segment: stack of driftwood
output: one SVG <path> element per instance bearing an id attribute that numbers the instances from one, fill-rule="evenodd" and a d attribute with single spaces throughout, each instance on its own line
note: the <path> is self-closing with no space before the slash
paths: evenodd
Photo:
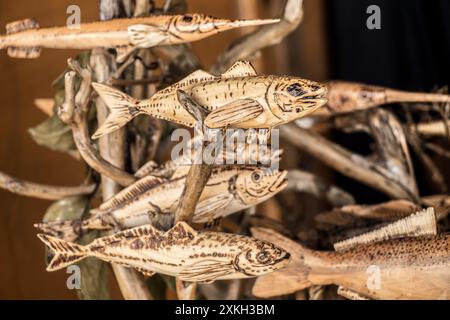
<path id="1" fill-rule="evenodd" d="M 80 297 L 86 299 L 108 299 L 107 278 L 109 262 L 125 299 L 170 298 L 175 292 L 179 299 L 229 299 L 283 297 L 302 299 L 450 299 L 450 238 L 446 236 L 450 199 L 447 195 L 447 183 L 433 154 L 448 159 L 450 96 L 445 93 L 413 93 L 355 83 L 333 82 L 322 84 L 300 78 L 258 75 L 249 61 L 264 48 L 278 44 L 303 22 L 303 1 L 287 0 L 280 19 L 230 21 L 197 14 L 187 14 L 185 1 L 166 0 L 160 8 L 148 0 L 101 0 L 100 5 L 101 21 L 72 28 L 42 28 L 32 19 L 12 23 L 7 26 L 8 35 L 0 38 L 0 46 L 15 58 L 38 58 L 42 48 L 70 48 L 91 50 L 68 60 L 68 68 L 55 82 L 55 100 L 39 99 L 36 104 L 49 114 L 49 120 L 30 131 L 38 143 L 69 154 L 85 162 L 88 169 L 86 183 L 77 187 L 56 187 L 26 182 L 1 173 L 0 180 L 2 187 L 19 194 L 56 201 L 36 227 L 42 231 L 38 236 L 48 247 L 48 272 L 76 264 L 81 268 Z M 358 196 L 330 183 L 326 176 L 297 169 L 280 170 L 277 163 L 284 157 L 296 158 L 300 153 L 314 158 L 343 175 L 389 197 L 390 201 L 374 204 L 357 204 Z M 188 43 L 231 29 L 258 25 L 256 31 L 237 40 L 226 49 L 209 72 L 203 70 Z M 371 137 L 374 146 L 371 155 L 361 155 L 329 140 L 320 134 L 333 130 L 349 133 L 362 132 Z M 192 127 L 196 134 L 180 159 L 170 158 L 172 130 Z M 243 144 L 221 149 L 224 138 L 209 141 L 206 137 L 212 132 L 221 133 L 230 128 L 246 134 Z M 302 212 L 299 203 L 305 194 L 326 201 L 327 212 Z M 423 196 L 414 171 L 419 165 L 439 191 L 437 195 Z M 252 145 L 279 138 L 287 149 L 285 155 L 277 148 L 264 148 L 256 162 L 252 161 Z M 240 154 L 244 163 L 223 164 L 218 158 L 233 159 Z M 196 150 L 210 147 L 211 153 L 206 156 Z M 403 107 L 385 107 L 388 103 Z"/>

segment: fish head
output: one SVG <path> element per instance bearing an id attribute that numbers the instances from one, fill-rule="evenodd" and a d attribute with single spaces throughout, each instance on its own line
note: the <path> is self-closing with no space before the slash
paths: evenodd
<path id="1" fill-rule="evenodd" d="M 258 276 L 284 268 L 290 262 L 290 254 L 286 251 L 269 242 L 255 239 L 252 239 L 252 241 L 246 245 L 244 249 L 236 256 L 233 262 L 235 269 L 249 276 Z"/>
<path id="2" fill-rule="evenodd" d="M 232 20 L 215 18 L 215 17 L 203 14 L 193 13 L 195 14 L 188 14 L 175 16 L 169 25 L 169 30 L 173 35 L 186 41 L 196 41 L 211 36 L 220 32 L 237 28 L 249 26 L 255 26 L 279 22 L 279 19 L 244 20 Z"/>
<path id="3" fill-rule="evenodd" d="M 268 199 L 284 189 L 287 185 L 286 175 L 287 177 L 287 171 L 271 170 L 267 168 L 257 168 L 253 169 L 246 169 L 241 171 L 237 176 L 235 183 L 235 191 L 241 200 L 243 202 L 247 205 L 255 205 Z"/>
<path id="4" fill-rule="evenodd" d="M 268 92 L 268 98 L 269 106 L 272 112 L 286 123 L 296 120 L 310 114 L 327 103 L 328 91 L 327 86 L 316 82 L 304 79 L 289 77 L 276 78 L 272 83 Z"/>

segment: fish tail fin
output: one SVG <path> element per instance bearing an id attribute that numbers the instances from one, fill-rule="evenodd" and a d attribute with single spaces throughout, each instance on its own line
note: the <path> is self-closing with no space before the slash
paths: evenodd
<path id="1" fill-rule="evenodd" d="M 46 234 L 62 239 L 66 241 L 70 241 L 72 242 L 76 240 L 83 234 L 87 231 L 86 228 L 84 228 L 81 220 L 66 220 L 64 221 L 55 221 L 43 223 L 34 224 L 35 228 L 39 229 Z"/>
<path id="2" fill-rule="evenodd" d="M 86 247 L 50 236 L 43 234 L 37 234 L 38 238 L 48 246 L 55 255 L 47 267 L 47 271 L 55 271 L 66 267 L 74 263 L 83 259 L 88 256 L 89 251 Z"/>
<path id="3" fill-rule="evenodd" d="M 92 86 L 104 101 L 110 110 L 110 113 L 106 120 L 102 125 L 95 133 L 92 137 L 93 139 L 97 139 L 104 135 L 108 134 L 122 127 L 138 115 L 140 111 L 139 101 L 124 93 L 112 87 L 97 83 L 93 83 Z"/>
<path id="4" fill-rule="evenodd" d="M 265 275 L 258 277 L 252 290 L 252 292 L 256 297 L 265 298 L 289 294 L 309 287 L 315 284 L 311 281 L 310 277 L 320 259 L 313 251 L 286 237 L 270 229 L 262 228 L 252 228 L 251 231 L 254 237 L 261 240 L 270 242 L 291 253 L 291 260 L 287 267 Z"/>

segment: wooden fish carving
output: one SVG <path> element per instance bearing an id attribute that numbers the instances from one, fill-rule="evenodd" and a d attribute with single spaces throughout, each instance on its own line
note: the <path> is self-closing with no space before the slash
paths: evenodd
<path id="1" fill-rule="evenodd" d="M 164 229 L 173 224 L 175 211 L 184 188 L 186 176 L 189 170 L 189 166 L 177 172 L 171 179 L 149 176 L 140 180 L 101 205 L 98 209 L 92 211 L 92 217 L 86 220 L 58 221 L 34 225 L 48 234 L 60 237 L 68 241 L 74 241 L 78 236 L 91 229 L 108 230 L 116 226 L 124 229 L 148 224 L 152 224 Z M 192 220 L 195 223 L 203 223 L 210 222 L 216 219 L 225 217 L 258 204 L 272 197 L 287 186 L 286 176 L 288 171 L 269 171 L 256 168 L 229 167 L 221 169 L 215 169 L 203 191 Z"/>
<path id="2" fill-rule="evenodd" d="M 279 272 L 258 278 L 253 290 L 254 295 L 261 297 L 267 297 L 292 293 L 314 285 L 324 285 L 335 284 L 363 297 L 375 299 L 450 299 L 450 235 L 406 238 L 384 241 L 357 246 L 347 250 L 336 252 L 325 252 L 312 250 L 269 229 L 256 228 L 252 233 L 256 238 L 271 242 L 290 252 L 292 256 L 292 261 L 288 267 Z M 371 277 L 378 277 L 378 284 L 371 285 Z M 283 283 L 277 287 L 273 283 Z"/>
<path id="3" fill-rule="evenodd" d="M 172 15 L 165 15 L 144 17 L 140 18 L 118 19 L 106 21 L 81 24 L 79 29 L 75 28 L 63 27 L 46 28 L 40 29 L 39 24 L 33 19 L 28 19 L 7 24 L 7 35 L 0 37 L 0 49 L 8 49 L 8 55 L 17 58 L 39 58 L 42 48 L 65 49 L 92 49 L 98 47 L 117 48 L 127 51 L 137 48 L 148 48 L 158 46 L 180 44 L 200 40 L 224 31 L 242 27 L 264 25 L 278 22 L 278 19 L 256 20 L 233 20 L 219 19 L 201 14 Z"/>
<path id="4" fill-rule="evenodd" d="M 149 225 L 139 227 L 95 240 L 87 246 L 83 246 L 43 234 L 37 236 L 56 254 L 48 266 L 46 271 L 56 271 L 87 257 L 95 257 L 102 260 L 135 269 L 147 276 L 159 273 L 177 277 L 183 281 L 209 283 L 217 280 L 249 278 L 269 273 L 284 267 L 288 264 L 290 257 L 289 253 L 270 243 L 239 235 L 211 232 L 197 232 L 184 222 L 179 222 L 170 230 L 164 233 Z"/>
<path id="5" fill-rule="evenodd" d="M 179 100 L 178 95 L 181 90 L 203 108 L 207 114 L 205 125 L 210 128 L 222 128 L 226 127 L 241 128 L 271 128 L 300 118 L 309 114 L 327 103 L 327 87 L 312 81 L 293 77 L 259 76 L 249 62 L 238 61 L 229 70 L 220 76 L 216 77 L 202 70 L 198 70 L 179 82 L 154 94 L 151 98 L 144 100 L 137 100 L 116 89 L 102 84 L 94 83 L 94 88 L 109 107 L 111 113 L 105 122 L 92 137 L 95 139 L 114 131 L 123 126 L 139 114 L 145 114 L 189 127 L 194 127 L 196 120 Z"/>

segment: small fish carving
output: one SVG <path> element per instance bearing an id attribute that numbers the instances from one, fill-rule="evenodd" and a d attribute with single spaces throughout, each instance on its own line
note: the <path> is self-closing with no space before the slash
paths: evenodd
<path id="1" fill-rule="evenodd" d="M 37 21 L 33 19 L 27 19 L 10 23 L 6 27 L 7 35 L 0 37 L 0 49 L 8 49 L 8 55 L 17 58 L 39 58 L 42 48 L 63 49 L 77 49 L 88 50 L 98 47 L 115 48 L 119 50 L 119 55 L 129 53 L 136 48 L 148 48 L 157 46 L 172 45 L 196 41 L 206 38 L 224 31 L 242 27 L 264 25 L 279 22 L 279 19 L 254 20 L 235 20 L 219 19 L 201 14 L 188 14 L 184 15 L 158 15 L 139 18 L 117 19 L 106 21 L 81 24 L 79 28 L 60 27 L 46 28 L 41 29 Z"/>
<path id="2" fill-rule="evenodd" d="M 290 254 L 270 243 L 249 237 L 231 234 L 211 232 L 197 232 L 187 224 L 179 221 L 172 229 L 164 233 L 149 225 L 134 228 L 95 240 L 87 246 L 83 246 L 43 234 L 37 236 L 56 254 L 46 269 L 52 271 L 62 269 L 87 257 L 95 257 L 104 261 L 135 269 L 145 275 L 150 276 L 157 273 L 174 276 L 183 281 L 209 283 L 218 280 L 251 278 L 272 272 L 286 266 L 289 262 Z"/>
<path id="3" fill-rule="evenodd" d="M 92 229 L 101 230 L 109 230 L 117 226 L 123 229 L 130 228 L 147 224 L 152 224 L 164 229 L 173 224 L 175 210 L 183 191 L 189 167 L 185 166 L 178 169 L 177 173 L 169 179 L 162 177 L 147 176 L 125 189 L 93 211 L 91 218 L 83 220 L 58 221 L 34 225 L 44 232 L 64 239 L 68 241 L 74 241 L 82 234 Z M 215 169 L 203 191 L 193 217 L 193 223 L 207 223 L 219 219 L 261 203 L 277 194 L 287 186 L 286 176 L 288 171 L 272 171 L 255 168 L 248 168 L 235 166 Z"/>
<path id="4" fill-rule="evenodd" d="M 341 242 L 337 248 L 344 247 L 342 251 L 331 252 L 315 251 L 308 248 L 269 229 L 257 228 L 252 230 L 253 236 L 264 241 L 269 241 L 292 253 L 292 261 L 288 267 L 276 273 L 258 278 L 253 289 L 254 296 L 263 297 L 268 297 L 293 293 L 314 285 L 325 285 L 334 284 L 340 286 L 341 291 L 350 292 L 354 296 L 375 299 L 450 299 L 450 235 L 431 236 L 436 232 L 436 223 L 425 226 L 425 231 L 417 232 L 417 226 L 410 222 L 417 218 L 427 220 L 428 210 L 419 215 L 407 218 L 403 227 L 409 229 L 408 222 L 412 224 L 411 231 L 415 231 L 419 236 L 387 240 L 383 240 L 392 228 L 398 230 L 398 223 L 382 228 L 376 235 L 381 241 L 377 242 L 359 243 L 357 241 L 374 239 L 375 232 L 368 233 L 367 237 L 361 236 L 352 240 L 353 246 L 349 247 L 349 242 Z M 276 287 L 275 283 L 284 283 Z"/>
<path id="5" fill-rule="evenodd" d="M 198 70 L 179 82 L 154 94 L 151 98 L 144 100 L 137 100 L 116 89 L 102 84 L 94 83 L 93 87 L 109 107 L 111 113 L 105 122 L 92 137 L 95 139 L 119 129 L 138 115 L 143 114 L 148 115 L 189 127 L 194 127 L 196 120 L 179 99 L 180 92 L 197 103 L 207 114 L 204 123 L 208 128 L 223 128 L 227 127 L 248 129 L 253 128 L 261 128 L 270 129 L 274 127 L 306 116 L 327 103 L 327 87 L 312 81 L 293 77 L 259 76 L 249 62 L 243 61 L 238 61 L 226 72 L 220 76 L 214 76 L 202 70 Z"/>

